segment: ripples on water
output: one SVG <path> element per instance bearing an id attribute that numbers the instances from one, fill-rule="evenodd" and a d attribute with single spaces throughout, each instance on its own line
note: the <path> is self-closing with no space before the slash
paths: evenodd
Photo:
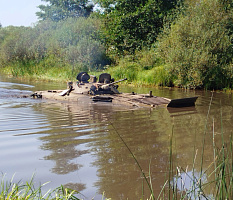
<path id="1" fill-rule="evenodd" d="M 79 191 L 83 194 L 82 198 L 91 199 L 102 199 L 102 193 L 105 192 L 107 196 L 113 199 L 139 199 L 142 195 L 142 185 L 144 185 L 146 198 L 149 194 L 139 170 L 132 157 L 116 133 L 118 132 L 139 161 L 144 171 L 148 175 L 150 166 L 155 194 L 158 195 L 164 183 L 167 172 L 169 160 L 169 143 L 173 128 L 174 144 L 174 161 L 185 167 L 192 165 L 194 148 L 201 149 L 202 145 L 203 131 L 206 121 L 206 116 L 211 93 L 206 92 L 180 91 L 152 89 L 154 95 L 172 98 L 180 98 L 184 96 L 192 96 L 199 95 L 197 106 L 192 108 L 178 110 L 174 109 L 167 110 L 164 106 L 153 109 L 147 109 L 127 110 L 111 106 L 111 104 L 88 104 L 81 102 L 70 104 L 31 99 L 22 97 L 43 86 L 34 87 L 30 84 L 20 83 L 14 83 L 4 81 L 0 83 L 0 158 L 1 162 L 0 171 L 7 174 L 9 180 L 15 173 L 15 180 L 28 181 L 35 172 L 35 184 L 50 182 L 44 189 L 55 188 L 63 184 Z M 225 137 L 226 141 L 232 132 L 232 96 L 215 93 L 211 112 L 206 145 L 206 167 L 211 162 L 212 154 L 212 140 L 211 136 L 212 118 L 216 119 L 216 138 L 220 137 L 220 102 L 225 106 L 222 106 Z M 196 166 L 198 171 L 200 156 L 198 153 Z M 45 89 L 51 89 L 46 85 Z"/>

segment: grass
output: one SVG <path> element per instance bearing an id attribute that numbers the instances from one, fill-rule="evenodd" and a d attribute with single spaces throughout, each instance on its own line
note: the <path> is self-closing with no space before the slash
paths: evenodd
<path id="1" fill-rule="evenodd" d="M 34 63 L 33 61 L 25 63 L 23 62 L 15 62 L 11 64 L 0 69 L 4 74 L 12 75 L 14 77 L 21 77 L 29 79 L 39 80 L 44 81 L 61 81 L 65 82 L 70 81 L 75 81 L 76 77 L 79 72 L 83 71 L 81 67 L 73 67 L 64 63 L 51 63 L 45 60 L 45 61 L 38 63 Z M 98 76 L 102 73 L 106 72 L 111 74 L 111 75 L 116 81 L 120 79 L 127 78 L 127 83 L 136 86 L 171 86 L 172 80 L 171 82 L 171 77 L 167 69 L 163 66 L 154 67 L 149 69 L 143 69 L 138 63 L 132 63 L 122 63 L 118 66 L 108 68 L 102 71 L 92 72 L 88 72 L 89 74 Z"/>
<path id="2" fill-rule="evenodd" d="M 6 74 L 11 75 L 14 77 L 22 77 L 30 79 L 38 80 L 57 81 L 69 81 L 75 79 L 77 74 L 78 68 L 77 71 L 71 66 L 63 62 L 54 62 L 56 61 L 51 59 L 51 60 L 47 59 L 40 62 L 39 63 L 34 61 L 21 62 L 17 61 L 0 68 L 1 72 L 5 73 Z"/>
<path id="3" fill-rule="evenodd" d="M 229 148 L 227 148 L 225 143 L 222 144 L 221 148 L 217 149 L 213 138 L 213 144 L 214 156 L 212 162 L 207 169 L 199 174 L 195 174 L 194 165 L 195 167 L 195 161 L 193 164 L 192 174 L 188 174 L 187 169 L 177 167 L 177 173 L 175 177 L 172 181 L 172 183 L 169 189 L 173 191 L 173 197 L 175 196 L 177 198 L 168 198 L 171 199 L 233 199 L 233 185 L 232 152 L 232 146 L 233 142 L 232 137 L 229 144 Z M 189 187 L 186 186 L 187 182 L 183 181 L 184 177 L 188 178 L 190 181 Z M 181 184 L 180 188 L 178 191 L 178 184 Z M 179 198 L 175 195 L 178 194 Z"/>
<path id="4" fill-rule="evenodd" d="M 204 164 L 205 144 L 206 137 L 207 131 L 207 126 L 209 119 L 209 115 L 213 98 L 213 92 L 212 94 L 206 119 L 206 123 L 203 136 L 201 156 L 201 160 L 200 173 L 196 173 L 195 166 L 198 149 L 194 148 L 193 163 L 190 175 L 188 168 L 184 169 L 176 165 L 176 174 L 174 175 L 172 174 L 169 178 L 168 190 L 172 191 L 172 195 L 168 194 L 169 199 L 227 199 L 233 199 L 233 139 L 231 134 L 230 141 L 224 141 L 224 134 L 221 115 L 221 134 L 222 142 L 220 147 L 217 147 L 215 139 L 214 124 L 214 118 L 212 123 L 213 131 L 213 159 L 211 163 L 205 171 L 203 165 Z M 172 137 L 171 135 L 170 150 L 170 166 L 169 171 L 170 173 L 174 172 L 174 164 L 172 160 Z M 184 181 L 184 177 L 189 178 L 189 187 L 186 186 L 187 182 Z"/>
<path id="5" fill-rule="evenodd" d="M 76 197 L 81 194 L 78 191 L 67 188 L 66 188 L 62 185 L 59 187 L 53 190 L 49 190 L 43 194 L 42 190 L 43 186 L 44 186 L 50 182 L 48 182 L 43 184 L 36 188 L 35 189 L 34 180 L 34 174 L 32 177 L 30 181 L 24 184 L 20 181 L 15 183 L 13 179 L 14 177 L 9 181 L 7 181 L 5 175 L 2 175 L 2 177 L 0 185 L 0 200 L 52 200 L 83 200 Z M 105 198 L 103 193 L 102 200 L 111 200 L 106 198 Z M 94 198 L 91 199 L 94 200 Z"/>
<path id="6" fill-rule="evenodd" d="M 37 199 L 46 200 L 50 199 L 59 200 L 78 200 L 80 199 L 75 196 L 79 194 L 79 192 L 65 188 L 61 186 L 57 188 L 52 191 L 47 191 L 46 193 L 42 193 L 42 187 L 48 183 L 43 184 L 37 188 L 34 187 L 33 178 L 35 177 L 33 176 L 30 181 L 24 184 L 21 182 L 14 183 L 13 178 L 9 181 L 5 180 L 5 176 L 2 176 L 2 178 L 0 187 L 0 199 L 3 200 L 24 200 Z"/>
<path id="7" fill-rule="evenodd" d="M 107 67 L 102 70 L 94 71 L 89 72 L 87 66 L 83 66 L 79 65 L 75 66 L 60 58 L 55 56 L 56 55 L 51 55 L 39 61 L 33 60 L 16 60 L 1 66 L 0 70 L 4 73 L 11 75 L 15 77 L 23 77 L 43 80 L 62 81 L 71 81 L 75 80 L 77 74 L 82 71 L 87 71 L 89 74 L 98 75 L 104 72 L 110 73 L 112 77 L 116 80 L 127 78 L 127 82 L 133 85 L 138 86 L 146 85 L 147 86 L 171 86 L 175 79 L 169 72 L 169 68 L 161 63 L 160 59 L 156 56 L 154 50 L 144 50 L 143 53 L 139 52 L 134 55 L 128 56 L 119 60 L 116 66 Z"/>
<path id="8" fill-rule="evenodd" d="M 187 171 L 189 170 L 177 166 L 177 172 L 172 181 L 172 185 L 170 185 L 168 189 L 173 190 L 173 196 L 178 197 L 174 195 L 179 193 L 179 199 L 233 199 L 233 140 L 232 135 L 230 141 L 225 142 L 222 122 L 222 115 L 221 118 L 221 131 L 222 143 L 219 149 L 216 144 L 215 138 L 214 125 L 214 119 L 213 122 L 213 159 L 211 163 L 208 168 L 204 170 L 203 165 L 204 164 L 205 144 L 207 130 L 207 124 L 209 120 L 209 114 L 211 107 L 213 96 L 213 94 L 210 101 L 208 112 L 207 115 L 205 128 L 203 136 L 201 158 L 201 165 L 199 174 L 195 173 L 196 155 L 197 157 L 197 149 L 194 148 L 193 164 L 192 168 L 192 172 L 191 176 Z M 183 176 L 187 176 L 191 183 L 189 188 L 187 188 L 184 181 L 181 180 Z M 181 184 L 181 190 L 177 191 L 178 185 L 178 179 Z M 170 167 L 170 171 L 174 171 L 174 169 Z M 172 142 L 169 147 L 172 148 Z M 178 199 L 176 198 L 170 198 L 168 199 Z M 169 165 L 174 165 L 173 163 Z M 172 154 L 169 155 L 172 157 Z M 169 161 L 172 162 L 172 160 Z"/>

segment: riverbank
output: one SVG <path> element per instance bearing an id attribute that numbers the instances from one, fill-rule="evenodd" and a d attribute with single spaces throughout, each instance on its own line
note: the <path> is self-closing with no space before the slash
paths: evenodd
<path id="1" fill-rule="evenodd" d="M 36 80 L 47 81 L 61 81 L 66 82 L 76 75 L 75 71 L 70 66 L 61 64 L 62 65 L 56 66 L 46 65 L 46 63 L 33 63 L 35 62 L 24 63 L 16 62 L 1 68 L 0 67 L 0 72 L 3 74 L 17 78 L 23 78 Z"/>
<path id="2" fill-rule="evenodd" d="M 87 72 L 91 75 L 96 75 L 97 77 L 102 73 L 110 73 L 112 77 L 116 80 L 127 78 L 127 81 L 119 84 L 125 85 L 124 84 L 130 85 L 136 87 L 155 87 L 162 86 L 167 87 L 165 83 L 167 79 L 163 79 L 162 73 L 164 73 L 162 68 L 155 70 L 156 69 L 148 70 L 140 70 L 136 71 L 132 69 L 127 69 L 123 67 L 118 67 L 114 68 L 110 68 L 102 71 L 96 72 Z M 68 67 L 47 69 L 49 70 L 40 69 L 37 65 L 29 71 L 23 67 L 23 68 L 18 67 L 18 68 L 9 67 L 1 69 L 0 72 L 3 74 L 20 79 L 26 79 L 40 81 L 45 81 L 64 82 L 64 84 L 70 81 L 76 81 L 76 76 L 80 71 L 71 69 Z M 157 72 L 162 75 L 153 76 Z"/>
<path id="3" fill-rule="evenodd" d="M 105 72 L 110 73 L 112 77 L 116 80 L 127 78 L 127 84 L 131 84 L 135 86 L 169 86 L 167 87 L 175 86 L 179 86 L 180 84 L 172 73 L 170 73 L 168 68 L 154 55 L 156 53 L 152 50 L 145 50 L 145 51 L 136 53 L 135 55 L 129 55 L 119 60 L 116 64 L 109 66 L 105 66 L 104 69 L 92 70 L 93 71 L 86 70 L 90 74 L 97 76 Z M 66 62 L 63 62 L 55 57 L 53 59 L 49 58 L 45 58 L 45 59 L 37 62 L 33 61 L 23 62 L 14 62 L 6 65 L 0 69 L 1 72 L 15 77 L 23 77 L 32 79 L 36 79 L 48 81 L 75 81 L 78 73 L 84 70 L 85 71 L 82 67 L 73 66 Z"/>
<path id="4" fill-rule="evenodd" d="M 134 67 L 128 63 L 119 63 L 119 65 L 114 67 L 109 67 L 104 70 L 99 71 L 87 72 L 91 75 L 94 75 L 98 77 L 101 73 L 110 73 L 112 77 L 116 80 L 127 78 L 127 80 L 119 84 L 126 85 L 134 87 L 169 87 L 182 87 L 179 82 L 175 80 L 175 79 L 163 65 L 159 66 L 150 68 L 142 69 L 139 65 Z M 78 69 L 72 69 L 72 67 L 68 65 L 64 65 L 59 67 L 45 67 L 44 65 L 38 64 L 31 65 L 31 64 L 26 65 L 18 63 L 19 64 L 13 64 L 6 67 L 0 68 L 0 73 L 10 77 L 13 77 L 19 79 L 24 79 L 36 81 L 52 82 L 57 82 L 64 83 L 65 86 L 68 81 L 76 81 L 76 77 L 80 70 Z M 233 93 L 233 90 L 230 88 L 224 88 L 218 91 L 229 93 Z M 190 89 L 190 88 L 183 88 L 186 89 Z M 192 90 L 196 88 L 191 88 Z"/>

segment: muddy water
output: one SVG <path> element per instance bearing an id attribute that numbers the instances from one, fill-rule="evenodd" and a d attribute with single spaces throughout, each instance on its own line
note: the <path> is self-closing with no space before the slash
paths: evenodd
<path id="1" fill-rule="evenodd" d="M 85 199 L 102 199 L 103 193 L 114 200 L 125 199 L 134 200 L 143 197 L 149 197 L 149 191 L 137 165 L 121 139 L 126 143 L 138 161 L 147 177 L 151 172 L 151 179 L 156 198 L 168 177 L 170 139 L 173 135 L 172 143 L 173 151 L 173 164 L 187 169 L 188 174 L 192 169 L 194 157 L 195 175 L 200 173 L 201 154 L 203 145 L 203 136 L 206 128 L 204 159 L 204 169 L 206 169 L 213 160 L 213 126 L 214 132 L 215 145 L 221 146 L 221 119 L 223 124 L 224 139 L 227 143 L 232 132 L 232 95 L 214 92 L 207 125 L 206 124 L 209 105 L 212 93 L 201 91 L 187 91 L 175 89 L 138 88 L 122 87 L 121 92 L 131 92 L 146 93 L 151 89 L 154 95 L 170 98 L 177 98 L 199 96 L 196 106 L 186 109 L 168 109 L 163 107 L 140 109 L 127 109 L 113 106 L 109 103 L 98 103 L 88 104 L 81 102 L 71 104 L 17 97 L 27 95 L 36 90 L 64 88 L 64 84 L 44 83 L 16 80 L 0 76 L 0 171 L 10 180 L 14 174 L 14 181 L 28 181 L 35 174 L 34 183 L 38 185 L 49 181 L 44 190 L 53 189 L 63 184 L 81 192 L 79 197 Z"/>

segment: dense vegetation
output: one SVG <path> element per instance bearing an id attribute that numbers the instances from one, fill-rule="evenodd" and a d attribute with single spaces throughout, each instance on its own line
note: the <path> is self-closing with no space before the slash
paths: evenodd
<path id="1" fill-rule="evenodd" d="M 220 1 L 206 0 L 198 4 L 194 1 L 187 2 L 186 10 L 178 16 L 169 29 L 165 28 L 165 30 L 158 41 L 159 45 L 158 52 L 175 76 L 179 84 L 194 87 L 200 87 L 204 86 L 210 88 L 215 88 L 232 87 L 232 55 L 233 51 L 232 46 L 232 26 L 233 22 L 232 13 L 232 9 L 226 9 Z"/>
<path id="2" fill-rule="evenodd" d="M 163 19 L 169 12 L 172 9 L 177 5 L 177 0 L 164 1 L 162 0 L 133 0 L 115 0 L 113 8 L 112 4 L 106 4 L 105 0 L 99 0 L 100 5 L 104 8 L 104 20 L 105 24 L 104 29 L 104 38 L 105 38 L 107 47 L 111 49 L 111 54 L 118 54 L 122 55 L 133 54 L 137 50 L 141 50 L 143 46 L 149 47 L 155 42 L 158 35 L 160 31 L 163 26 Z M 107 1 L 109 3 L 112 1 Z"/>
<path id="3" fill-rule="evenodd" d="M 74 1 L 66 0 L 43 0 L 41 1 L 48 2 L 49 2 L 49 4 L 45 5 L 44 4 L 39 6 L 39 7 L 41 11 L 36 13 L 39 18 L 43 20 L 49 19 L 53 21 L 57 22 L 61 20 L 64 20 L 71 17 L 75 18 L 80 17 L 88 17 L 91 13 L 93 11 L 93 7 L 94 5 L 88 2 L 90 1 L 86 0 L 78 0 Z"/>
<path id="4" fill-rule="evenodd" d="M 100 25 L 100 21 L 95 18 L 80 18 L 76 19 L 70 18 L 64 21 L 54 22 L 48 20 L 40 23 L 34 27 L 14 27 L 10 26 L 5 28 L 0 29 L 0 63 L 2 67 L 8 66 L 8 70 L 15 76 L 22 76 L 26 75 L 42 77 L 46 75 L 57 77 L 61 76 L 67 79 L 74 76 L 73 71 L 75 74 L 80 70 L 95 70 L 100 66 L 102 67 L 110 62 L 105 53 L 105 48 L 98 37 L 100 37 L 98 31 Z"/>
<path id="5" fill-rule="evenodd" d="M 94 72 L 102 70 L 112 73 L 116 79 L 126 77 L 131 83 L 144 84 L 170 86 L 174 85 L 184 87 L 213 89 L 232 88 L 233 84 L 232 60 L 233 6 L 231 0 L 173 0 L 169 1 L 155 0 L 97 0 L 93 1 L 97 6 L 87 0 L 72 1 L 68 0 L 43 0 L 49 4 L 38 6 L 42 10 L 36 14 L 40 20 L 32 27 L 0 27 L 0 69 L 15 76 L 26 76 L 53 79 L 74 79 L 78 71 L 90 71 Z"/>

